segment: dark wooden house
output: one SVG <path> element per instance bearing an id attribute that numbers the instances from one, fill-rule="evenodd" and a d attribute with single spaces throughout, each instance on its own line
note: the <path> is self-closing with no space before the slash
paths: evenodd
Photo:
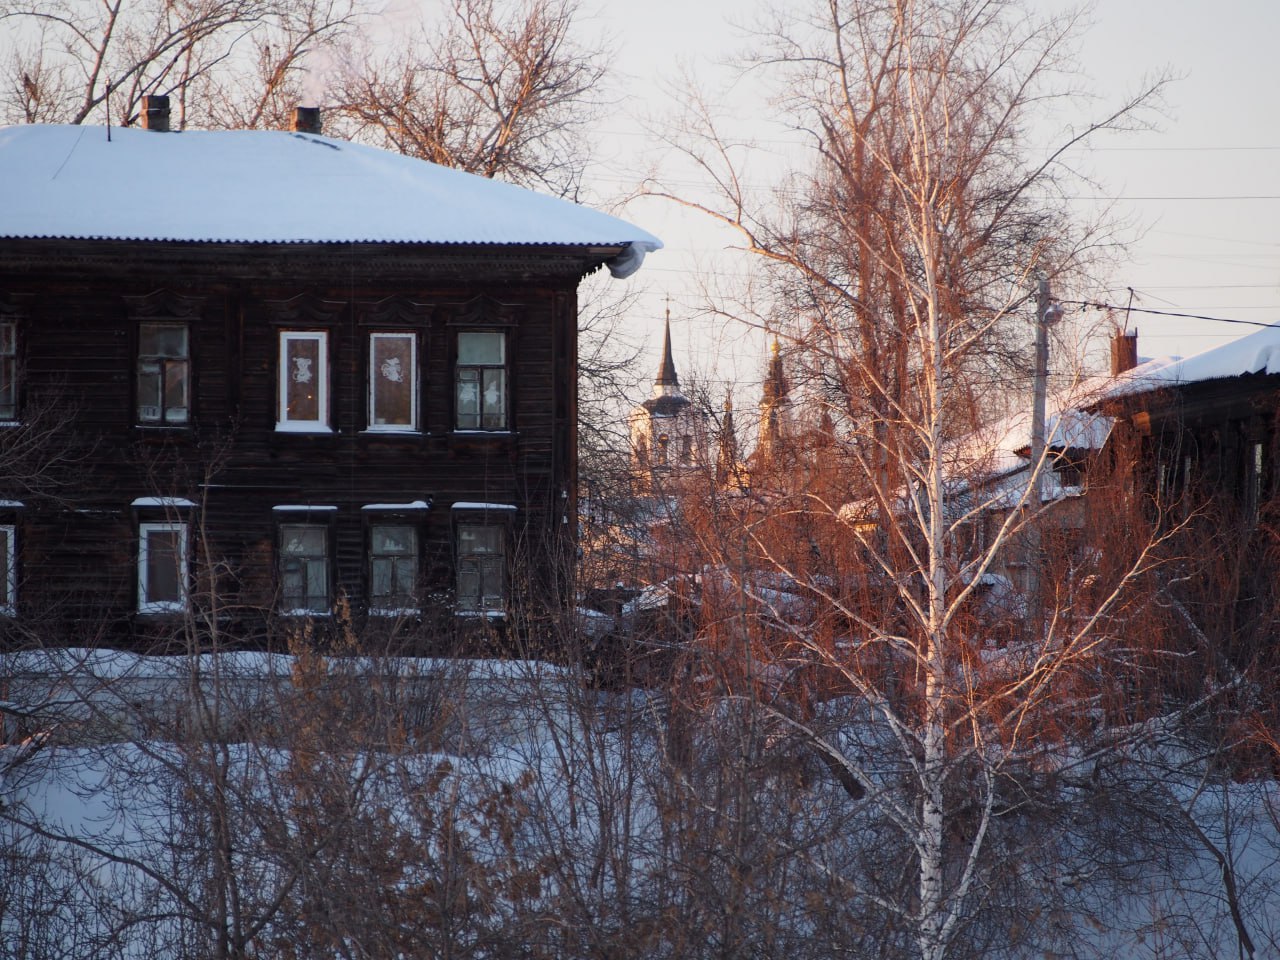
<path id="1" fill-rule="evenodd" d="M 1147 361 L 1116 375 L 1094 406 L 1117 419 L 1111 440 L 1112 463 L 1127 470 L 1128 489 L 1136 495 L 1147 523 L 1167 537 L 1155 577 L 1160 586 L 1158 609 L 1168 614 L 1181 654 L 1208 654 L 1207 671 L 1260 671 L 1280 676 L 1280 582 L 1276 575 L 1280 553 L 1280 328 L 1269 327 L 1191 357 Z"/>
<path id="2" fill-rule="evenodd" d="M 0 603 L 10 638 L 150 645 L 190 633 L 192 622 L 238 643 L 270 642 L 301 625 L 341 621 L 434 642 L 460 623 L 499 623 L 567 597 L 575 516 L 577 283 L 602 265 L 625 277 L 659 241 L 625 222 L 554 198 L 306 131 L 168 132 L 163 115 L 152 110 L 150 129 L 26 125 L 0 130 Z"/>
<path id="3" fill-rule="evenodd" d="M 1277 473 L 1275 467 L 1280 434 L 1280 331 L 1270 327 L 1189 358 L 1171 358 L 1149 361 L 1118 373 L 1094 406 L 1119 418 L 1137 445 L 1135 455 L 1146 492 L 1157 507 L 1181 513 L 1212 501 L 1252 526 L 1261 507 L 1275 497 Z"/>

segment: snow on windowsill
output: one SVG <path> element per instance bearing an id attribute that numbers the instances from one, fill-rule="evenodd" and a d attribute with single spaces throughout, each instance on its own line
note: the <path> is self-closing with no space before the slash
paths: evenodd
<path id="1" fill-rule="evenodd" d="M 415 617 L 420 615 L 422 611 L 418 608 L 370 608 L 368 611 L 368 616 L 393 618 Z"/>
<path id="2" fill-rule="evenodd" d="M 273 512 L 295 512 L 299 513 L 304 512 L 337 511 L 339 507 L 332 505 L 304 505 L 286 504 L 284 505 L 274 505 L 272 508 Z"/>
<path id="3" fill-rule="evenodd" d="M 25 505 L 22 501 L 12 500 L 0 500 L 0 509 L 19 509 L 24 507 Z"/>
<path id="4" fill-rule="evenodd" d="M 185 498 L 169 497 L 141 497 L 134 500 L 131 505 L 135 508 L 152 507 L 182 509 L 195 508 L 195 503 Z"/>
<path id="5" fill-rule="evenodd" d="M 430 509 L 430 504 L 422 499 L 404 503 L 381 503 L 367 504 L 360 507 L 364 511 L 399 511 L 403 512 L 412 511 L 426 511 Z"/>
<path id="6" fill-rule="evenodd" d="M 281 433 L 325 435 L 332 435 L 336 432 L 329 426 L 313 422 L 277 422 L 274 432 Z"/>
<path id="7" fill-rule="evenodd" d="M 380 435 L 413 436 L 425 436 L 424 432 L 416 427 L 404 426 L 380 425 L 370 425 L 360 432 L 363 435 L 373 434 Z"/>
<path id="8" fill-rule="evenodd" d="M 285 617 L 299 617 L 330 618 L 333 612 L 329 610 L 315 610 L 304 608 L 296 608 L 277 611 L 279 615 Z"/>
<path id="9" fill-rule="evenodd" d="M 484 511 L 516 511 L 518 507 L 510 504 L 477 502 L 455 502 L 450 509 L 455 510 Z"/>
<path id="10" fill-rule="evenodd" d="M 458 610 L 454 612 L 454 617 L 465 618 L 506 619 L 506 611 L 490 610 L 481 611 L 479 610 Z"/>
<path id="11" fill-rule="evenodd" d="M 179 601 L 156 601 L 158 602 L 141 603 L 138 607 L 138 614 L 143 615 L 172 614 L 184 614 L 187 610 L 186 603 Z"/>

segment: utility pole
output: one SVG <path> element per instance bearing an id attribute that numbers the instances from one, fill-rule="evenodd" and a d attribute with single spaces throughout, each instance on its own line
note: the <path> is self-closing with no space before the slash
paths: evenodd
<path id="1" fill-rule="evenodd" d="M 1033 474 L 1032 508 L 1038 510 L 1042 502 L 1043 486 L 1043 473 L 1039 468 L 1044 455 L 1048 357 L 1048 342 L 1047 331 L 1049 320 L 1047 313 L 1052 302 L 1048 277 L 1042 274 L 1038 279 L 1036 305 L 1034 382 L 1030 455 Z"/>
<path id="2" fill-rule="evenodd" d="M 1062 306 L 1052 300 L 1048 276 L 1042 272 L 1038 277 L 1036 304 L 1034 389 L 1030 453 L 1031 487 L 1028 492 L 1029 506 L 1029 525 L 1026 532 L 1028 583 L 1032 622 L 1036 627 L 1037 639 L 1042 635 L 1044 620 L 1044 600 L 1041 581 L 1040 520 L 1038 515 L 1043 507 L 1044 498 L 1046 427 L 1046 407 L 1048 364 L 1048 327 L 1062 318 Z"/>

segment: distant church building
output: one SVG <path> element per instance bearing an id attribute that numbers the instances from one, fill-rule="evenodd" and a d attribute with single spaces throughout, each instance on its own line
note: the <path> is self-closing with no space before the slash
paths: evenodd
<path id="1" fill-rule="evenodd" d="M 771 354 L 762 388 L 758 439 L 754 459 L 757 467 L 763 468 L 783 455 L 785 446 L 793 432 L 793 416 L 789 382 L 785 375 L 778 341 L 775 339 L 772 345 Z"/>
<path id="2" fill-rule="evenodd" d="M 651 486 L 685 475 L 704 463 L 704 419 L 681 390 L 672 355 L 669 310 L 666 318 L 661 362 L 650 397 L 641 403 L 630 416 L 630 439 L 633 461 L 643 482 Z"/>

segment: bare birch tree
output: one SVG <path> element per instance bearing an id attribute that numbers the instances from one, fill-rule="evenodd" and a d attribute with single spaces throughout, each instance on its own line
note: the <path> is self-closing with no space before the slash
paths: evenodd
<path id="1" fill-rule="evenodd" d="M 1086 701 L 1090 679 L 1102 675 L 1116 616 L 1157 558 L 1157 538 L 1144 536 L 1131 504 L 1112 513 L 1131 524 L 1102 563 L 1060 567 L 1043 629 L 1007 629 L 1014 611 L 990 608 L 982 594 L 1026 533 L 1054 521 L 1035 492 L 1050 460 L 1033 463 L 1021 479 L 993 487 L 992 447 L 982 430 L 1017 376 L 1034 313 L 1033 280 L 1041 272 L 1064 279 L 1086 264 L 1097 234 L 1071 216 L 1062 199 L 1063 153 L 1094 134 L 1132 125 L 1161 86 L 1157 83 L 1039 155 L 1032 151 L 1032 131 L 1055 101 L 1077 20 L 1070 15 L 1041 20 L 1016 2 L 961 0 L 829 0 L 778 14 L 751 65 L 779 78 L 779 108 L 811 144 L 814 163 L 767 203 L 747 195 L 727 142 L 706 122 L 685 151 L 720 191 L 716 200 L 682 200 L 734 229 L 773 283 L 772 320 L 795 378 L 825 412 L 836 449 L 819 449 L 813 434 L 797 439 L 788 464 L 755 465 L 756 504 L 734 508 L 745 518 L 732 535 L 740 597 L 765 626 L 755 638 L 739 638 L 741 618 L 717 621 L 743 690 L 783 730 L 809 738 L 852 783 L 901 841 L 905 875 L 847 874 L 848 891 L 907 935 L 918 958 L 940 960 L 973 934 L 980 906 L 997 887 L 996 834 L 1039 764 L 1053 764 L 1054 747 Z M 821 733 L 778 679 L 806 673 L 821 676 L 819 698 L 854 695 L 865 733 Z M 838 482 L 821 487 L 804 482 L 823 463 L 842 467 Z M 781 575 L 809 615 L 796 617 L 776 587 Z"/>

